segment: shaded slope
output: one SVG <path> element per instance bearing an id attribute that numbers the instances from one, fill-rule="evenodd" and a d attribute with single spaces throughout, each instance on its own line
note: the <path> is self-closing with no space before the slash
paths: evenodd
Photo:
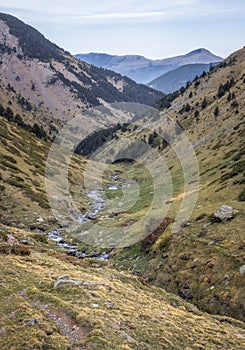
<path id="1" fill-rule="evenodd" d="M 178 68 L 172 71 L 166 73 L 154 80 L 148 83 L 148 87 L 149 86 L 165 93 L 168 94 L 178 90 L 182 87 L 185 87 L 187 82 L 191 82 L 196 76 L 200 76 L 204 71 L 208 71 L 210 68 L 210 64 L 191 64 L 189 65 L 185 65 Z"/>

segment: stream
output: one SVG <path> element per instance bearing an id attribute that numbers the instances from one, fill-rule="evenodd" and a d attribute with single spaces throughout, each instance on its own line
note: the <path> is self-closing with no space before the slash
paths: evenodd
<path id="1" fill-rule="evenodd" d="M 86 258 L 93 258 L 102 261 L 108 261 L 111 256 L 107 253 L 102 253 L 95 251 L 89 251 L 89 253 L 86 249 L 80 250 L 78 249 L 77 244 L 71 243 L 66 241 L 62 233 L 65 229 L 56 229 L 45 234 L 48 236 L 48 240 L 53 241 L 61 248 L 62 248 L 67 255 L 73 256 L 81 259 Z M 101 188 L 98 188 L 91 191 L 86 196 L 92 201 L 91 206 L 91 210 L 86 212 L 85 214 L 81 215 L 77 218 L 80 224 L 82 224 L 91 220 L 95 220 L 97 216 L 105 207 L 106 201 L 103 197 L 105 191 Z M 108 186 L 108 190 L 117 190 L 122 185 L 118 183 L 113 185 Z M 114 174 L 112 174 L 111 179 L 116 182 L 119 180 L 118 172 Z"/>

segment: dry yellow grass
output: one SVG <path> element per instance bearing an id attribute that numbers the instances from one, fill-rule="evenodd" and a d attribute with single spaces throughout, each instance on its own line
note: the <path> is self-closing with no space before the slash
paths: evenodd
<path id="1" fill-rule="evenodd" d="M 42 247 L 36 243 L 31 249 L 31 255 L 27 257 L 11 255 L 0 255 L 1 274 L 0 287 L 0 346 L 2 350 L 13 349 L 17 350 L 42 349 L 142 349 L 176 349 L 227 349 L 242 350 L 245 345 L 244 323 L 227 318 L 220 319 L 201 312 L 194 306 L 173 295 L 167 293 L 159 288 L 142 284 L 138 277 L 115 270 L 109 264 L 75 259 L 50 250 L 47 245 Z M 65 286 L 54 289 L 54 283 L 60 275 L 68 275 L 70 279 L 106 284 L 110 289 L 103 287 L 92 288 L 71 286 Z M 6 232 L 12 232 L 16 238 L 20 239 L 24 235 L 29 236 L 28 232 L 6 228 Z M 35 242 L 30 236 L 29 240 Z"/>

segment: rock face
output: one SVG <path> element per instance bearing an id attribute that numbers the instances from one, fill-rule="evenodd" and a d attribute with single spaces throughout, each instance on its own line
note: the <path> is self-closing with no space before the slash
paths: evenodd
<path id="1" fill-rule="evenodd" d="M 217 221 L 224 222 L 228 220 L 230 220 L 234 218 L 234 211 L 232 207 L 224 205 L 223 205 L 213 214 Z"/>

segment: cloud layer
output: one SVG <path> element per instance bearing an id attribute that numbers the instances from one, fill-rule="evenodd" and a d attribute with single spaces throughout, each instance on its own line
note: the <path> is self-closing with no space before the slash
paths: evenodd
<path id="1" fill-rule="evenodd" d="M 147 21 L 152 20 L 157 21 L 182 19 L 182 20 L 207 16 L 225 16 L 237 14 L 241 14 L 241 10 L 245 8 L 244 2 L 235 0 L 232 4 L 232 10 L 230 7 L 230 1 L 225 0 L 221 2 L 208 0 L 204 2 L 200 0 L 150 0 L 116 0 L 105 0 L 101 1 L 93 0 L 63 0 L 57 1 L 41 0 L 33 4 L 33 0 L 11 0 L 11 8 L 8 0 L 1 0 L 0 9 L 10 13 L 20 14 L 29 21 L 42 22 L 64 23 L 69 24 L 81 23 L 85 24 L 106 22 L 123 21 Z"/>

